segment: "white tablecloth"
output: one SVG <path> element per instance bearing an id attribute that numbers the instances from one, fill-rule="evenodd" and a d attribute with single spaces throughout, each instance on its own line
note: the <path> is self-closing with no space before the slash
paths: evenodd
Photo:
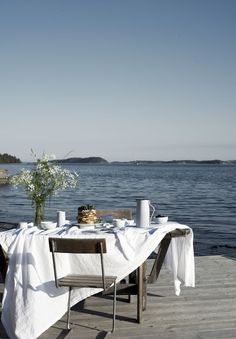
<path id="1" fill-rule="evenodd" d="M 47 239 L 51 236 L 100 238 L 104 236 L 107 240 L 107 253 L 104 258 L 106 274 L 118 276 L 118 280 L 122 279 L 142 264 L 157 247 L 160 242 L 167 233 L 177 228 L 189 228 L 187 226 L 172 222 L 146 229 L 133 227 L 128 227 L 113 233 L 100 232 L 96 230 L 81 231 L 76 226 L 59 228 L 49 231 L 43 231 L 34 227 L 22 230 L 12 230 L 0 233 L 0 242 L 9 255 L 10 261 L 5 286 L 3 301 L 2 322 L 10 339 L 32 339 L 36 338 L 61 318 L 67 309 L 68 288 L 55 288 L 52 260 Z M 190 228 L 190 234 L 185 237 L 176 238 L 172 239 L 166 258 L 166 263 L 173 273 L 175 293 L 179 295 L 181 281 L 186 286 L 194 287 L 195 281 L 193 241 L 193 234 Z M 59 267 L 59 276 L 71 272 L 79 265 L 80 269 L 85 273 L 95 274 L 100 272 L 99 260 L 96 255 L 87 255 L 71 256 L 65 254 L 60 256 Z M 99 291 L 95 289 L 82 288 L 73 290 L 72 297 L 72 305 L 85 298 Z"/>

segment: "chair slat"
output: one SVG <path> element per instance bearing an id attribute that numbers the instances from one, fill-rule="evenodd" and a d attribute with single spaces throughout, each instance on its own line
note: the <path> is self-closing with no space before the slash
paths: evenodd
<path id="1" fill-rule="evenodd" d="M 103 288 L 103 281 L 102 276 L 98 276 L 84 275 L 83 276 L 79 275 L 68 275 L 58 280 L 58 285 L 61 286 L 65 286 L 80 287 L 80 288 L 84 287 L 88 287 Z M 117 277 L 115 276 L 106 276 L 106 288 L 109 288 L 115 281 Z"/>

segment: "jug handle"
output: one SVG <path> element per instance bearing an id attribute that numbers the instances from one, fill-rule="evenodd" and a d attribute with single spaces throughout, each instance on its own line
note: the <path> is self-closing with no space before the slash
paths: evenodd
<path id="1" fill-rule="evenodd" d="M 150 220 L 151 222 L 154 215 L 155 211 L 155 207 L 150 203 L 150 206 L 153 210 L 150 217 Z"/>

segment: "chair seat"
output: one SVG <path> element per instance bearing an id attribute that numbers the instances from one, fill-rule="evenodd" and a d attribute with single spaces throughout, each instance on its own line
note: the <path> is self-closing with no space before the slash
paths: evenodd
<path id="1" fill-rule="evenodd" d="M 81 275 L 71 274 L 58 279 L 58 284 L 59 286 L 63 286 L 80 287 L 80 288 L 84 287 L 103 288 L 103 281 L 101 276 L 93 275 Z M 115 276 L 106 276 L 105 280 L 106 288 L 106 289 L 110 287 L 113 283 L 115 283 L 117 277 Z"/>

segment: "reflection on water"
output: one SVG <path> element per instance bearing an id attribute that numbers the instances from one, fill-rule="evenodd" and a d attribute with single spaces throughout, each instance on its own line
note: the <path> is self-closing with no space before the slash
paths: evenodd
<path id="1" fill-rule="evenodd" d="M 89 203 L 93 204 L 98 208 L 106 208 L 127 207 L 132 208 L 135 215 L 136 197 L 146 197 L 156 204 L 157 213 L 169 215 L 169 220 L 174 220 L 189 225 L 194 229 L 195 237 L 197 241 L 213 244 L 225 242 L 232 244 L 236 234 L 236 207 L 235 203 L 236 181 L 236 166 L 230 165 L 160 165 L 151 166 L 145 165 L 138 166 L 132 165 L 77 165 L 72 164 L 64 166 L 79 173 L 79 184 L 77 189 L 70 189 L 60 192 L 57 196 L 53 197 L 46 207 L 45 218 L 51 220 L 56 220 L 56 211 L 61 210 L 66 211 L 67 218 L 75 221 L 78 206 Z M 0 221 L 10 221 L 15 222 L 32 220 L 34 212 L 28 199 L 20 188 L 14 188 L 8 185 L 0 186 Z M 19 164 L 15 165 L 0 165 L 9 170 L 9 174 L 17 173 L 22 167 L 30 167 L 30 165 Z"/>

